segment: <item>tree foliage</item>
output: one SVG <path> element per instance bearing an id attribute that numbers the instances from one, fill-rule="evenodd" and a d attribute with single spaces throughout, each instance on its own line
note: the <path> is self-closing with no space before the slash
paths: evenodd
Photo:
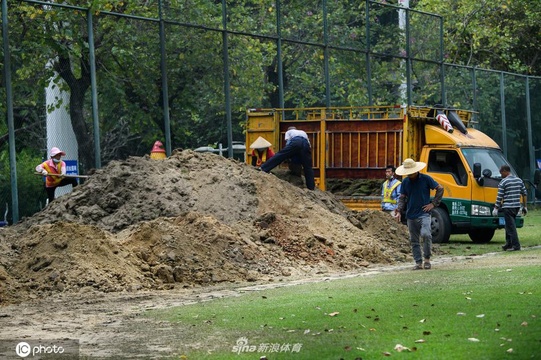
<path id="1" fill-rule="evenodd" d="M 283 37 L 281 46 L 285 107 L 364 105 L 369 101 L 368 87 L 371 82 L 373 104 L 396 103 L 403 95 L 401 86 L 405 78 L 405 54 L 432 61 L 439 61 L 439 17 L 410 12 L 410 43 L 406 45 L 404 31 L 399 25 L 399 14 L 394 1 L 368 3 L 370 32 L 367 38 L 367 3 L 350 0 L 324 2 L 319 0 L 281 1 L 281 29 L 276 24 L 277 4 L 258 0 L 227 1 L 228 54 L 232 118 L 234 138 L 242 139 L 244 112 L 247 107 L 279 107 L 278 45 L 275 39 L 279 31 Z M 94 161 L 92 109 L 90 89 L 90 54 L 88 16 L 92 16 L 97 79 L 99 120 L 102 161 L 147 153 L 156 139 L 164 140 L 163 90 L 157 1 L 68 0 L 63 5 L 90 6 L 91 12 L 22 2 L 10 3 L 10 44 L 13 60 L 17 128 L 44 128 L 44 115 L 39 105 L 44 103 L 43 90 L 52 78 L 58 88 L 70 92 L 70 114 L 79 145 L 81 161 L 91 168 Z M 165 21 L 165 47 L 172 146 L 184 148 L 228 141 L 224 83 L 222 1 L 164 0 L 162 11 Z M 541 11 L 541 3 L 525 0 L 488 2 L 419 0 L 410 2 L 412 8 L 444 15 L 445 61 L 539 75 L 538 51 L 533 34 L 539 34 L 539 21 L 536 15 Z M 413 63 L 412 73 L 414 104 L 437 103 L 440 99 L 439 70 L 437 66 L 419 61 Z M 471 99 L 457 86 L 455 104 L 471 106 Z M 330 78 L 330 99 L 326 98 L 326 80 L 323 72 L 328 64 Z M 25 143 L 43 150 L 44 140 Z M 369 57 L 371 66 L 367 67 L 367 49 L 374 53 Z M 129 19 L 122 15 L 135 15 L 142 19 Z M 328 32 L 323 33 L 326 12 Z M 31 139 L 37 132 L 25 134 Z"/>
<path id="2" fill-rule="evenodd" d="M 417 9 L 440 14 L 445 17 L 444 27 L 445 45 L 447 61 L 453 63 L 532 75 L 541 76 L 540 50 L 537 39 L 541 36 L 541 2 L 528 0 L 482 0 L 478 1 L 460 0 L 451 1 L 429 0 L 417 0 L 413 5 Z"/>

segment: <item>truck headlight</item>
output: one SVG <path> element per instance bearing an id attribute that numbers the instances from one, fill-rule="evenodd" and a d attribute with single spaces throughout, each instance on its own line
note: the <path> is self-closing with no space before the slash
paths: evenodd
<path id="1" fill-rule="evenodd" d="M 491 216 L 491 212 L 490 207 L 478 205 L 472 205 L 471 210 L 471 214 L 477 216 Z"/>

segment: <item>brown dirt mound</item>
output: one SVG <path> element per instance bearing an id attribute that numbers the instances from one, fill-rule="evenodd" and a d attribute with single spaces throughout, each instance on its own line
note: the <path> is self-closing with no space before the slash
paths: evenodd
<path id="1" fill-rule="evenodd" d="M 266 281 L 344 270 L 351 270 L 376 264 L 409 260 L 407 230 L 380 211 L 351 212 L 329 192 L 310 191 L 283 181 L 271 174 L 262 173 L 245 164 L 215 155 L 181 151 L 164 160 L 152 160 L 146 157 L 114 162 L 99 170 L 85 183 L 71 193 L 56 200 L 40 213 L 0 232 L 0 303 L 17 302 L 58 293 L 99 291 L 103 292 L 202 286 L 224 282 Z"/>

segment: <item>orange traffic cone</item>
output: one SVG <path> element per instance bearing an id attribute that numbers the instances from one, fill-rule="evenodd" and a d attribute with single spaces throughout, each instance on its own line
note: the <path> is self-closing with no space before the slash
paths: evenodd
<path id="1" fill-rule="evenodd" d="M 150 158 L 153 159 L 164 159 L 166 158 L 166 154 L 162 144 L 160 141 L 156 141 L 151 151 Z"/>

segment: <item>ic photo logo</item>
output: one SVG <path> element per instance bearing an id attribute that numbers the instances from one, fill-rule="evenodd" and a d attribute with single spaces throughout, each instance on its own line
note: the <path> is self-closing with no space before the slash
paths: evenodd
<path id="1" fill-rule="evenodd" d="M 32 354 L 32 356 L 40 355 L 45 354 L 63 354 L 65 351 L 64 347 L 60 346 L 54 345 L 49 346 L 40 344 L 36 346 L 31 346 L 26 342 L 19 342 L 15 349 L 16 354 L 20 357 L 25 358 Z"/>
<path id="2" fill-rule="evenodd" d="M 24 342 L 19 342 L 17 345 L 15 350 L 17 355 L 20 357 L 24 358 L 28 356 L 31 352 L 31 347 L 28 343 Z"/>

